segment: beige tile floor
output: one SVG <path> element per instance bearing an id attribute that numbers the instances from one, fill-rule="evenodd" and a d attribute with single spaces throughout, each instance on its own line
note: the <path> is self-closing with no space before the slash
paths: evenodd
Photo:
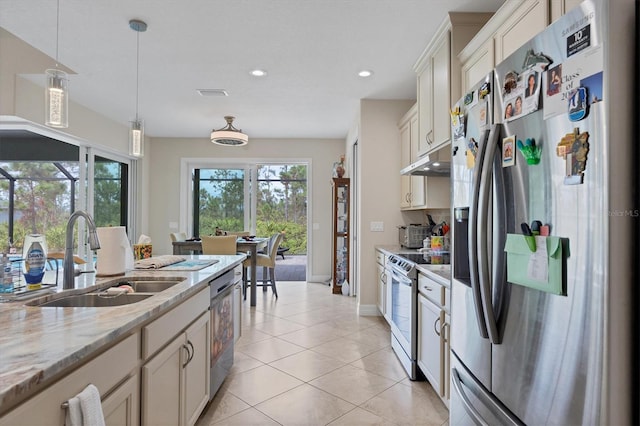
<path id="1" fill-rule="evenodd" d="M 247 300 L 243 306 L 242 334 L 236 345 L 233 370 L 198 421 L 197 426 L 228 425 L 444 425 L 448 423 L 448 411 L 427 381 L 413 382 L 409 380 L 391 348 L 389 326 L 382 317 L 357 316 L 355 298 L 331 294 L 329 287 L 321 284 L 298 282 L 278 282 L 279 299 L 275 299 L 270 290 L 265 293 L 259 290 L 257 305 L 251 309 Z"/>

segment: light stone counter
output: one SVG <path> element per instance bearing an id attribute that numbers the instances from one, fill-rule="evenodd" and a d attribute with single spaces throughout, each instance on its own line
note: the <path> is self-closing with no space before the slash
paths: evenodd
<path id="1" fill-rule="evenodd" d="M 245 259 L 245 255 L 226 256 L 190 256 L 194 258 L 205 258 L 218 259 L 217 263 L 197 271 L 134 270 L 118 277 L 95 278 L 93 274 L 84 274 L 79 277 L 79 290 L 65 290 L 69 294 L 86 292 L 103 285 L 110 280 L 137 277 L 186 278 L 182 282 L 137 303 L 114 307 L 72 308 L 25 306 L 26 301 L 16 301 L 0 304 L 0 415 L 23 400 L 32 395 L 82 362 L 154 318 L 159 316 L 180 302 L 192 296 L 207 286 L 209 281 L 240 264 Z M 62 292 L 60 284 L 58 292 Z"/>

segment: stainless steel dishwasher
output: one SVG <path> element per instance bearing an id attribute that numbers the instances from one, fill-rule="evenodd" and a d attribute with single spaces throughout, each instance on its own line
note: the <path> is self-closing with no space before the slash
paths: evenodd
<path id="1" fill-rule="evenodd" d="M 231 270 L 209 282 L 211 299 L 210 305 L 211 319 L 210 330 L 211 328 L 211 356 L 210 387 L 210 401 L 214 396 L 227 376 L 233 364 L 234 352 L 234 313 L 233 292 L 235 283 L 234 276 L 234 270 Z"/>

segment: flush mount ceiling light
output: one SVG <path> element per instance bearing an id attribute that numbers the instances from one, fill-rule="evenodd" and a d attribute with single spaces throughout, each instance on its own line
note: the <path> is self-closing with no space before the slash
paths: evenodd
<path id="1" fill-rule="evenodd" d="M 358 75 L 359 76 L 364 78 L 369 77 L 373 74 L 373 72 L 369 70 L 363 70 L 359 72 Z"/>
<path id="2" fill-rule="evenodd" d="M 132 30 L 136 31 L 136 96 L 135 117 L 134 121 L 130 122 L 129 141 L 129 154 L 139 158 L 144 156 L 144 125 L 143 121 L 139 119 L 138 114 L 139 77 L 139 38 L 140 32 L 145 32 L 147 29 L 147 25 L 145 22 L 134 19 L 129 21 L 129 25 Z"/>
<path id="3" fill-rule="evenodd" d="M 55 69 L 49 69 L 45 70 L 46 78 L 45 103 L 45 125 L 57 128 L 68 128 L 68 80 L 66 72 L 58 69 L 59 39 L 59 28 L 60 2 L 57 0 L 56 35 L 56 48 Z"/>
<path id="4" fill-rule="evenodd" d="M 239 129 L 236 129 L 232 124 L 235 117 L 231 116 L 224 116 L 228 126 L 221 129 L 212 131 L 211 136 L 211 141 L 215 144 L 226 146 L 242 146 L 248 144 L 248 136 Z"/>

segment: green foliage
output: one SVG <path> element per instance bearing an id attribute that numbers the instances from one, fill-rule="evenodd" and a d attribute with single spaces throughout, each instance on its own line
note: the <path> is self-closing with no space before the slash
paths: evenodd
<path id="1" fill-rule="evenodd" d="M 303 165 L 260 165 L 258 169 L 257 195 L 256 235 L 268 237 L 278 232 L 285 232 L 283 246 L 289 247 L 292 254 L 306 254 L 307 250 L 306 224 L 307 220 L 307 167 Z M 228 231 L 245 231 L 244 220 L 244 187 L 245 183 L 244 170 L 234 169 L 202 169 L 200 176 L 199 207 L 199 235 L 209 235 L 214 233 L 216 227 Z"/>
<path id="2" fill-rule="evenodd" d="M 37 233 L 45 235 L 49 251 L 64 251 L 65 241 L 66 223 L 71 213 L 70 186 L 79 184 L 66 178 L 52 162 L 20 162 L 4 163 L 3 168 L 11 175 L 16 177 L 14 200 L 14 224 L 13 241 L 18 253 L 21 253 L 25 235 Z M 121 225 L 121 202 L 122 196 L 121 163 L 110 161 L 96 161 L 94 174 L 95 214 L 94 219 L 97 226 Z M 7 179 L 0 179 L 0 208 L 8 210 L 9 184 Z M 8 222 L 0 223 L 0 251 L 6 251 L 9 244 Z M 78 176 L 78 163 L 60 163 L 73 176 Z"/>

